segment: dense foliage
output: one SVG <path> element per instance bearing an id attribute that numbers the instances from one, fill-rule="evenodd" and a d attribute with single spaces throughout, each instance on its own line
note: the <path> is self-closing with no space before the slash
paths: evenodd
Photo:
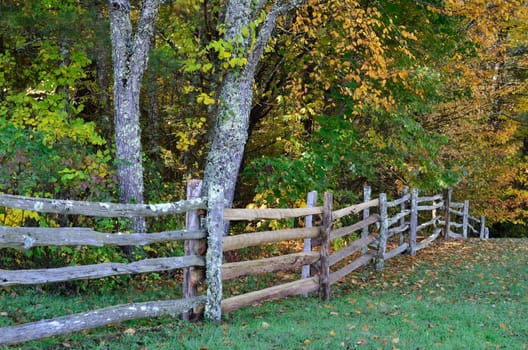
<path id="1" fill-rule="evenodd" d="M 527 184 L 528 154 L 526 80 L 528 57 L 528 8 L 518 1 L 459 2 L 371 1 L 309 1 L 297 10 L 282 16 L 257 68 L 245 156 L 235 202 L 239 207 L 253 202 L 271 206 L 303 205 L 308 190 L 331 190 L 342 205 L 355 201 L 367 182 L 377 191 L 394 192 L 405 186 L 415 186 L 431 192 L 453 185 L 461 198 L 470 198 L 477 211 L 500 225 L 527 225 Z M 0 8 L 0 187 L 2 193 L 87 200 L 117 200 L 115 143 L 112 116 L 112 65 L 107 2 L 45 1 L 1 1 Z M 262 25 L 270 4 L 232 41 L 225 41 L 224 2 L 176 0 L 161 4 L 141 96 L 141 118 L 146 201 L 169 201 L 182 198 L 186 179 L 203 175 L 215 113 L 222 104 L 218 94 L 226 74 L 241 69 L 247 62 L 244 50 L 252 50 L 253 41 Z M 1 209 L 0 220 L 5 225 L 56 225 L 67 219 L 51 218 Z M 132 19 L 139 17 L 140 2 L 132 2 Z M 173 223 L 150 222 L 151 231 Z M 106 230 L 116 230 L 118 223 L 104 224 Z"/>

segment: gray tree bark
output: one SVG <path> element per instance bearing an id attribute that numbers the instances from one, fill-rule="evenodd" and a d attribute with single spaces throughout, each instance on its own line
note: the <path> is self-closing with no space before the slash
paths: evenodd
<path id="1" fill-rule="evenodd" d="M 143 168 L 141 156 L 140 119 L 139 101 L 141 86 L 141 80 L 147 66 L 148 56 L 156 18 L 160 3 L 160 0 L 146 0 L 142 2 L 140 14 L 136 26 L 136 32 L 133 31 L 130 13 L 130 2 L 126 0 L 110 0 L 109 4 L 114 80 L 114 110 L 117 170 L 119 186 L 119 200 L 123 203 L 143 203 L 144 186 L 143 181 Z M 135 232 L 146 232 L 146 226 L 144 218 L 137 218 L 133 228 Z"/>
<path id="2" fill-rule="evenodd" d="M 203 193 L 207 194 L 210 186 L 220 186 L 224 191 L 226 206 L 230 207 L 233 202 L 236 183 L 248 136 L 249 119 L 253 98 L 253 91 L 252 86 L 256 69 L 266 46 L 276 25 L 278 18 L 289 11 L 302 5 L 306 0 L 277 1 L 273 4 L 264 21 L 260 26 L 255 38 L 250 35 L 242 35 L 243 31 L 250 29 L 250 23 L 256 20 L 264 5 L 264 1 L 240 0 L 228 0 L 226 7 L 224 23 L 227 31 L 223 39 L 228 42 L 238 42 L 239 47 L 243 48 L 247 62 L 244 66 L 228 69 L 223 78 L 219 96 L 219 107 L 216 114 L 215 123 L 211 141 L 211 145 L 204 173 L 204 184 Z"/>

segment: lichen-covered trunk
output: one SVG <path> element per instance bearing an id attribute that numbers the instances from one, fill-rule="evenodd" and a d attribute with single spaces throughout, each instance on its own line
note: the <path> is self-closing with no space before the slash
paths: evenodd
<path id="1" fill-rule="evenodd" d="M 252 105 L 253 93 L 252 86 L 256 68 L 275 27 L 278 17 L 290 10 L 302 5 L 306 0 L 277 1 L 272 5 L 255 38 L 243 34 L 256 19 L 263 8 L 264 2 L 257 2 L 249 0 L 229 0 L 227 4 L 224 23 L 226 27 L 225 42 L 238 42 L 239 48 L 243 48 L 246 52 L 247 63 L 242 67 L 235 67 L 228 70 L 223 78 L 219 99 L 220 106 L 217 111 L 210 149 L 204 173 L 204 186 L 203 191 L 205 195 L 212 186 L 219 186 L 224 192 L 226 206 L 232 206 L 238 176 L 243 157 L 248 135 L 250 112 Z"/>
<path id="2" fill-rule="evenodd" d="M 114 92 L 114 112 L 117 167 L 117 172 L 120 192 L 119 197 L 120 202 L 125 203 L 143 203 L 143 194 L 144 190 L 143 179 L 143 168 L 141 158 L 141 144 L 139 122 L 139 99 L 133 95 L 140 92 L 136 88 L 127 86 L 119 82 L 115 82 Z M 145 221 L 144 220 L 137 220 L 134 228 L 135 232 L 145 232 Z"/>
<path id="3" fill-rule="evenodd" d="M 244 79 L 234 74 L 228 74 L 224 79 L 223 86 L 220 95 L 220 99 L 223 103 L 218 112 L 211 145 L 205 170 L 204 178 L 207 189 L 214 185 L 219 186 L 224 189 L 225 201 L 227 206 L 231 206 L 233 202 L 237 179 L 244 152 L 245 145 L 247 141 L 247 137 L 249 122 L 249 117 L 252 101 L 252 92 L 251 87 L 252 79 Z"/>
<path id="4" fill-rule="evenodd" d="M 130 11 L 131 6 L 128 0 L 109 0 L 109 7 L 114 77 L 114 111 L 117 170 L 117 174 L 119 185 L 119 201 L 125 203 L 143 203 L 144 186 L 143 181 L 143 170 L 141 150 L 140 114 L 139 102 L 142 77 L 147 65 L 148 55 L 156 17 L 159 6 L 159 0 L 145 0 L 142 4 L 141 13 L 138 19 L 136 34 L 133 33 Z M 132 229 L 136 232 L 146 232 L 145 218 L 137 218 Z"/>
<path id="5" fill-rule="evenodd" d="M 252 101 L 252 91 L 251 86 L 254 76 L 254 69 L 250 61 L 245 67 L 236 67 L 227 71 L 223 79 L 219 97 L 220 105 L 217 111 L 210 148 L 204 174 L 204 193 L 208 193 L 209 188 L 218 187 L 223 189 L 226 205 L 231 207 L 234 197 L 234 193 L 247 139 L 249 123 L 249 117 Z M 232 0 L 227 3 L 225 15 L 226 33 L 223 39 L 227 42 L 234 42 L 244 27 L 249 28 L 251 17 L 251 0 Z M 245 42 L 240 44 L 245 50 L 249 50 L 250 39 L 246 38 Z"/>

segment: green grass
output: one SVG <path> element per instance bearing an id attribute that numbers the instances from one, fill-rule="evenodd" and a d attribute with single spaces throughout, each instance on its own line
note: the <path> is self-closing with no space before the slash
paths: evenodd
<path id="1" fill-rule="evenodd" d="M 168 318 L 128 322 L 95 329 L 90 331 L 23 344 L 19 349 L 297 349 L 528 349 L 528 239 L 504 239 L 485 241 L 472 240 L 465 242 L 441 242 L 419 252 L 416 257 L 400 256 L 388 261 L 384 272 L 364 271 L 354 274 L 333 288 L 333 299 L 329 302 L 321 302 L 315 297 L 285 299 L 247 308 L 228 314 L 220 325 L 209 323 L 188 323 Z M 177 285 L 143 291 L 133 290 L 118 293 L 61 297 L 31 288 L 4 291 L 0 299 L 0 326 L 29 321 L 131 301 L 171 297 L 181 288 Z"/>

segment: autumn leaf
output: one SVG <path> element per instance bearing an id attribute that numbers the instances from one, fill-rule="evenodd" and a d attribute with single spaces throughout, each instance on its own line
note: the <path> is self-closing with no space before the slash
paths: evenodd
<path id="1" fill-rule="evenodd" d="M 361 338 L 357 340 L 356 345 L 365 345 L 369 342 L 366 339 L 362 338 Z"/>
<path id="2" fill-rule="evenodd" d="M 127 329 L 123 332 L 123 333 L 128 336 L 132 336 L 132 335 L 136 334 L 136 330 L 133 328 L 129 328 Z"/>

